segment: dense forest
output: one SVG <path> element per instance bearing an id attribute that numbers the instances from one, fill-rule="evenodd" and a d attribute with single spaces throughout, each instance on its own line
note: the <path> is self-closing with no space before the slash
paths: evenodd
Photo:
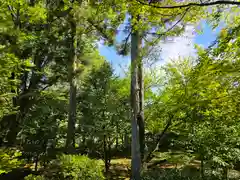
<path id="1" fill-rule="evenodd" d="M 240 30 L 240 0 L 234 0 L 83 0 L 0 0 L 0 167 L 0 180 L 101 180 L 105 179 L 160 180 L 240 180 Z M 195 44 L 195 56 L 177 58 L 170 61 L 163 59 L 165 63 L 159 64 L 163 51 L 160 46 L 174 38 L 181 37 L 189 26 L 195 27 L 197 34 L 201 34 L 205 29 L 198 26 L 204 21 L 213 30 L 220 29 L 214 41 L 209 41 L 206 47 Z M 100 54 L 99 45 L 113 48 L 118 55 L 124 59 L 129 56 L 130 63 L 121 75 L 117 74 L 113 66 L 115 59 L 110 60 Z"/>

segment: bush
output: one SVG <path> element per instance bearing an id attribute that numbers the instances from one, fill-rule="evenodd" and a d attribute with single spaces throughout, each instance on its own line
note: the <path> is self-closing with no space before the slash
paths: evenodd
<path id="1" fill-rule="evenodd" d="M 103 180 L 104 176 L 102 172 L 103 170 L 103 166 L 101 166 L 100 162 L 96 160 L 91 159 L 85 156 L 73 155 L 60 155 L 62 156 L 58 156 L 57 160 L 52 161 L 47 168 L 44 173 L 44 177 L 48 180 L 48 179 L 55 180 L 63 179 L 66 180 L 94 180 L 92 179 Z"/>
<path id="2" fill-rule="evenodd" d="M 0 149 L 0 174 L 4 173 L 8 173 L 9 172 L 13 169 L 19 167 L 22 163 L 23 165 L 23 161 L 18 159 L 21 155 L 21 152 L 15 149 L 5 148 L 7 149 Z"/>
<path id="3" fill-rule="evenodd" d="M 141 180 L 202 180 L 202 177 L 199 175 L 196 176 L 184 175 L 183 168 L 182 170 L 178 169 L 168 169 L 162 170 L 164 169 L 158 170 L 160 169 L 153 171 L 147 171 L 143 173 L 142 172 L 142 176 Z M 219 175 L 214 174 L 213 171 L 206 173 L 205 171 L 204 180 L 220 180 L 225 179 Z M 240 179 L 238 178 L 233 177 L 228 179 L 235 180 Z"/>
<path id="4" fill-rule="evenodd" d="M 182 176 L 180 171 L 176 169 L 165 169 L 167 170 L 163 170 L 159 171 L 161 170 L 149 171 L 145 172 L 142 174 L 142 178 L 140 179 L 145 180 L 195 180 L 195 177 L 194 179 L 183 177 L 185 176 Z"/>
<path id="5" fill-rule="evenodd" d="M 39 176 L 34 175 L 30 174 L 32 175 L 28 175 L 28 176 L 23 179 L 25 180 L 46 180 L 43 176 L 37 175 Z"/>
<path id="6" fill-rule="evenodd" d="M 97 160 L 93 160 L 85 156 L 71 155 L 63 155 L 59 157 L 59 158 L 61 165 L 61 169 L 65 179 L 80 180 L 89 180 L 96 179 L 100 180 L 104 179 L 104 177 L 102 171 L 103 171 L 102 167 Z"/>

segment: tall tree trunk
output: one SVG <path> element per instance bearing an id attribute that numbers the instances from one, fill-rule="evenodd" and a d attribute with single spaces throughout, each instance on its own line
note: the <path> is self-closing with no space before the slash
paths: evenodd
<path id="1" fill-rule="evenodd" d="M 228 180 L 229 179 L 228 176 L 228 168 L 227 167 L 223 167 L 223 178 L 224 180 Z"/>
<path id="2" fill-rule="evenodd" d="M 141 157 L 140 153 L 139 142 L 139 130 L 137 121 L 139 112 L 139 103 L 138 82 L 138 66 L 137 66 L 139 54 L 139 43 L 140 39 L 139 36 L 139 32 L 135 31 L 131 33 L 131 108 L 132 118 L 131 122 L 132 132 L 131 153 L 132 158 L 131 163 L 132 179 L 135 180 L 140 180 Z"/>
<path id="3" fill-rule="evenodd" d="M 21 125 L 19 121 L 20 121 L 20 118 L 17 118 L 21 115 L 18 113 L 17 114 L 11 115 L 9 116 L 11 123 L 10 121 L 10 126 L 6 136 L 7 146 L 10 147 L 15 145 L 16 144 L 17 134 L 19 133 L 20 129 L 20 125 Z"/>
<path id="4" fill-rule="evenodd" d="M 144 116 L 144 82 L 143 69 L 143 65 L 142 58 L 139 58 L 138 67 L 138 75 L 139 93 L 139 112 L 138 117 L 139 135 L 139 139 L 140 147 L 141 157 L 142 161 L 144 159 L 145 141 L 145 133 Z M 141 43 L 141 39 L 139 39 L 139 46 Z"/>
<path id="5" fill-rule="evenodd" d="M 128 134 L 125 130 L 123 137 L 122 135 L 122 140 L 124 148 L 128 148 L 129 145 L 128 140 Z"/>
<path id="6" fill-rule="evenodd" d="M 201 161 L 201 169 L 200 174 L 201 172 L 201 178 L 204 180 L 204 160 L 202 152 L 200 155 Z"/>
<path id="7" fill-rule="evenodd" d="M 21 129 L 21 125 L 23 121 L 23 119 L 26 114 L 26 112 L 31 101 L 27 98 L 22 98 L 21 100 L 19 95 L 15 97 L 13 97 L 13 107 L 15 107 L 19 106 L 18 112 L 14 114 L 3 117 L 3 121 L 8 120 L 9 122 L 8 129 L 8 133 L 7 131 L 6 138 L 7 144 L 10 148 L 10 146 L 14 146 L 16 143 L 17 136 Z"/>
<path id="8" fill-rule="evenodd" d="M 13 146 L 16 140 L 19 125 L 20 125 L 17 118 L 19 113 L 13 113 L 15 114 L 11 114 L 3 117 L 3 122 L 4 120 L 8 121 L 9 124 L 8 129 L 6 136 L 7 145 L 9 146 Z M 17 98 L 16 96 L 12 98 L 13 107 L 16 108 L 17 106 Z M 10 79 L 13 80 L 15 80 L 15 73 L 13 72 L 12 71 Z M 12 93 L 16 94 L 15 90 L 13 87 L 11 90 L 11 94 Z M 14 87 L 14 85 L 11 86 Z"/>
<path id="9" fill-rule="evenodd" d="M 115 146 L 117 150 L 119 143 L 119 125 L 117 120 L 116 122 L 116 146 Z"/>
<path id="10" fill-rule="evenodd" d="M 76 54 L 76 50 L 74 46 L 74 42 L 76 34 L 76 24 L 74 20 L 72 15 L 69 14 L 69 18 L 71 33 L 70 42 L 69 61 L 69 82 L 70 88 L 69 95 L 70 93 L 69 100 L 69 107 L 68 122 L 68 126 L 66 144 L 66 149 L 68 152 L 72 152 L 75 148 L 75 133 L 76 113 L 76 87 L 74 75 L 75 69 Z"/>
<path id="11" fill-rule="evenodd" d="M 107 173 L 109 169 L 108 162 L 108 157 L 107 142 L 107 138 L 105 134 L 104 135 L 103 141 L 104 149 L 103 147 L 104 153 L 104 157 L 105 171 Z"/>

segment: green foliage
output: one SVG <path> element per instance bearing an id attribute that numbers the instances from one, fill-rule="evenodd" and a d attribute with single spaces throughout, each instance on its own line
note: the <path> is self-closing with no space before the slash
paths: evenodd
<path id="1" fill-rule="evenodd" d="M 60 155 L 57 160 L 52 163 L 48 168 L 50 172 L 54 172 L 52 175 L 47 173 L 46 178 L 52 179 L 51 178 L 57 179 L 60 178 L 72 180 L 79 180 L 84 179 L 88 180 L 95 179 L 104 179 L 102 166 L 98 160 L 94 160 L 89 158 L 85 156 L 71 155 Z"/>
<path id="2" fill-rule="evenodd" d="M 190 169 L 187 171 L 188 175 L 187 173 L 186 175 L 186 169 L 168 169 L 162 170 L 164 169 L 158 170 L 146 171 L 142 173 L 142 179 L 145 180 L 201 180 L 203 179 L 200 175 L 199 172 L 200 171 L 193 168 L 194 169 Z M 211 173 L 205 174 L 204 179 L 204 180 L 220 180 L 225 179 L 220 175 L 218 173 L 218 175 Z M 234 180 L 236 180 L 239 178 L 233 177 L 228 179 Z M 194 171 L 196 173 L 197 171 L 197 174 L 194 175 Z"/>
<path id="3" fill-rule="evenodd" d="M 181 60 L 168 64 L 164 67 L 165 73 L 165 80 L 166 84 L 163 88 L 159 89 L 159 94 L 149 108 L 150 114 L 147 124 L 147 128 L 154 133 L 161 131 L 170 123 L 170 129 L 184 136 L 179 145 L 183 151 L 190 151 L 199 155 L 205 166 L 210 166 L 214 169 L 231 169 L 239 160 L 240 151 L 239 148 L 239 130 L 240 126 L 239 121 L 238 105 L 240 101 L 239 96 L 239 83 L 240 79 L 239 68 L 239 54 L 238 50 L 239 44 L 239 27 L 234 27 L 222 31 L 217 40 L 216 45 L 206 50 L 197 46 L 198 54 L 198 59 L 194 61 L 190 59 Z"/>
<path id="4" fill-rule="evenodd" d="M 89 141 L 83 143 L 80 147 L 85 145 L 89 151 L 93 151 L 92 145 L 96 147 L 93 149 L 99 152 L 97 153 L 101 153 L 101 157 L 103 157 L 103 145 L 104 135 L 107 136 L 107 140 L 110 147 L 112 147 L 116 138 L 124 133 L 129 131 L 129 123 L 128 119 L 129 105 L 128 100 L 129 94 L 128 79 L 120 79 L 113 75 L 113 71 L 109 63 L 105 62 L 99 66 L 93 66 L 83 80 L 81 84 L 81 90 L 78 96 L 79 106 L 79 121 L 80 127 L 78 132 L 82 140 L 83 137 Z"/>
<path id="5" fill-rule="evenodd" d="M 187 180 L 185 179 L 191 180 L 195 179 L 197 180 L 195 176 L 194 178 L 182 176 L 180 171 L 176 169 L 170 169 L 168 170 L 164 170 L 160 172 L 156 170 L 157 171 L 144 172 L 142 175 L 142 179 L 145 180 Z"/>
<path id="6" fill-rule="evenodd" d="M 21 156 L 21 152 L 19 150 L 15 149 L 11 149 L 7 148 L 5 149 L 1 148 L 0 151 L 0 174 L 9 172 L 13 169 L 18 167 L 24 163 L 24 161 L 22 160 L 17 159 Z"/>
<path id="7" fill-rule="evenodd" d="M 25 176 L 25 180 L 56 180 L 60 179 L 75 180 L 90 180 L 95 179 L 104 180 L 103 169 L 102 163 L 98 160 L 91 159 L 86 156 L 74 155 L 59 155 L 56 160 L 54 160 L 44 169 L 44 173 L 41 175 L 30 175 L 26 177 Z"/>
<path id="8" fill-rule="evenodd" d="M 66 137 L 68 106 L 69 77 L 73 76 L 77 87 L 76 147 L 83 148 L 85 152 L 96 151 L 103 159 L 106 144 L 109 151 L 119 144 L 124 146 L 124 138 L 128 139 L 130 132 L 130 103 L 130 76 L 122 78 L 114 76 L 113 69 L 99 54 L 96 43 L 102 40 L 108 45 L 115 45 L 125 56 L 129 51 L 129 35 L 121 44 L 117 43 L 116 35 L 120 30 L 119 25 L 124 25 L 123 33 L 125 34 L 138 30 L 145 41 L 140 53 L 143 58 L 155 44 L 161 40 L 180 35 L 188 23 L 193 24 L 208 16 L 208 20 L 215 29 L 223 19 L 227 25 L 221 32 L 214 47 L 207 49 L 197 48 L 198 60 L 188 59 L 180 60 L 163 67 L 164 74 L 146 72 L 145 81 L 145 118 L 147 130 L 153 133 L 158 133 L 170 123 L 170 129 L 184 137 L 175 142 L 182 151 L 192 152 L 201 158 L 203 165 L 211 166 L 213 171 L 220 169 L 231 169 L 240 160 L 239 139 L 240 135 L 239 96 L 240 68 L 239 47 L 240 43 L 239 32 L 239 8 L 230 6 L 227 11 L 223 11 L 223 6 L 205 7 L 200 7 L 165 9 L 156 8 L 133 1 L 120 0 L 84 1 L 50 0 L 52 1 L 0 0 L 0 108 L 0 122 L 1 142 L 8 139 L 7 133 L 12 132 L 18 137 L 13 140 L 22 148 L 25 153 L 34 153 L 31 158 L 46 152 L 48 142 L 54 139 L 53 147 L 63 147 Z M 80 156 L 63 155 L 59 157 L 60 164 L 54 164 L 59 168 L 56 174 L 67 179 L 103 179 L 101 167 L 97 165 L 96 161 Z M 20 155 L 8 150 L 0 150 L 0 173 L 7 172 L 22 163 L 16 158 Z M 160 179 L 183 179 L 181 173 L 177 171 L 164 172 Z M 186 165 L 190 158 L 182 156 L 166 155 L 171 163 L 179 162 Z M 69 60 L 72 54 L 71 47 L 76 51 L 75 67 L 77 72 L 69 72 Z M 155 4 L 162 6 L 186 3 L 172 0 L 163 0 Z M 70 32 L 70 24 L 76 24 L 76 32 Z M 30 176 L 26 179 L 36 179 L 44 177 Z M 71 43 L 71 33 L 74 33 L 74 43 Z M 152 86 L 159 89 L 153 92 Z M 175 24 L 180 19 L 182 23 Z"/>
<path id="9" fill-rule="evenodd" d="M 64 178 L 69 179 L 77 180 L 84 179 L 88 180 L 95 179 L 104 179 L 104 177 L 102 173 L 102 169 L 103 171 L 101 164 L 96 160 L 89 159 L 89 158 L 85 156 L 69 155 L 63 155 L 59 157 L 59 159 L 61 163 L 61 167 Z"/>
<path id="10" fill-rule="evenodd" d="M 27 176 L 23 179 L 26 180 L 45 180 L 47 179 L 43 177 L 45 176 L 37 175 L 39 176 L 33 175 L 32 174 Z"/>

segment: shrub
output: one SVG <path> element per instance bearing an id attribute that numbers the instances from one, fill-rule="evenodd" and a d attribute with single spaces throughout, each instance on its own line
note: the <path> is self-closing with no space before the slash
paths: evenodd
<path id="1" fill-rule="evenodd" d="M 59 157 L 59 158 L 61 165 L 61 169 L 65 179 L 80 180 L 89 180 L 96 179 L 100 180 L 104 179 L 104 177 L 102 171 L 103 170 L 102 167 L 97 160 L 93 160 L 85 156 L 71 155 L 63 155 Z"/>
<path id="2" fill-rule="evenodd" d="M 181 175 L 180 171 L 176 169 L 167 169 L 165 170 L 157 170 L 144 172 L 141 179 L 144 180 L 186 180 L 186 178 L 185 177 Z M 194 180 L 189 178 L 188 180 Z"/>
<path id="3" fill-rule="evenodd" d="M 160 169 L 153 171 L 147 171 L 143 173 L 142 172 L 142 176 L 141 180 L 202 180 L 202 177 L 199 175 L 196 176 L 184 175 L 183 170 L 177 169 L 168 169 L 162 170 L 164 169 L 158 170 Z M 211 172 L 205 173 L 204 180 L 220 180 L 224 179 L 224 178 L 218 175 L 214 174 L 213 175 L 213 171 L 209 171 Z M 232 177 L 228 179 L 235 180 L 239 179 L 240 178 Z"/>
<path id="4" fill-rule="evenodd" d="M 23 165 L 23 161 L 18 159 L 19 156 L 21 156 L 21 152 L 15 149 L 5 148 L 7 149 L 0 149 L 0 174 L 4 173 L 8 173 L 9 172 L 13 169 L 19 167 L 22 163 Z"/>
<path id="5" fill-rule="evenodd" d="M 28 175 L 28 176 L 23 179 L 25 180 L 46 180 L 43 176 L 37 175 L 39 176 L 34 175 L 30 174 L 32 175 Z"/>
<path id="6" fill-rule="evenodd" d="M 102 172 L 103 170 L 103 166 L 101 166 L 100 162 L 96 160 L 91 159 L 86 156 L 72 155 L 60 155 L 62 156 L 58 156 L 57 160 L 52 161 L 44 173 L 44 177 L 47 179 L 56 180 L 54 179 L 79 180 L 92 180 L 94 179 L 99 180 L 103 180 L 104 176 Z"/>

